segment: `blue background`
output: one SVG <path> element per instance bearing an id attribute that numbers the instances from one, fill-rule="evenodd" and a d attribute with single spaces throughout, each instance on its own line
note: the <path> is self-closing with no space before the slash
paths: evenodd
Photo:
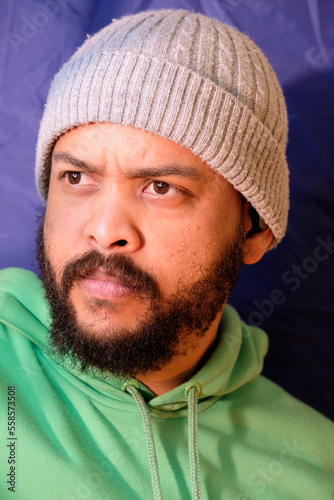
<path id="1" fill-rule="evenodd" d="M 34 270 L 35 215 L 40 203 L 35 190 L 33 174 L 36 138 L 51 79 L 87 35 L 94 33 L 114 18 L 141 10 L 160 8 L 184 8 L 209 15 L 235 26 L 250 36 L 263 50 L 277 74 L 283 88 L 288 107 L 290 132 L 287 156 L 291 174 L 291 207 L 287 236 L 277 249 L 269 252 L 259 264 L 245 267 L 231 300 L 246 321 L 262 326 L 269 333 L 270 349 L 265 364 L 264 373 L 296 396 L 334 419 L 333 391 L 334 387 L 334 295 L 333 290 L 334 268 L 334 167 L 334 28 L 334 2 L 330 0 L 132 0 L 1 0 L 0 17 L 0 267 L 17 266 Z"/>

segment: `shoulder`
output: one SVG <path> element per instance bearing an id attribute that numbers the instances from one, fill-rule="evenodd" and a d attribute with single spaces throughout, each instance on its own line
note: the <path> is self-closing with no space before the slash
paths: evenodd
<path id="1" fill-rule="evenodd" d="M 247 498 L 284 498 L 301 498 L 305 499 L 322 498 L 329 498 L 334 487 L 334 424 L 318 412 L 292 396 L 279 386 L 260 375 L 232 393 L 222 396 L 213 407 L 208 409 L 208 413 L 213 412 L 216 432 L 220 444 L 234 456 L 233 464 L 242 482 L 247 488 Z"/>
<path id="2" fill-rule="evenodd" d="M 38 342 L 41 331 L 45 332 L 46 326 L 48 323 L 49 313 L 42 284 L 38 277 L 30 271 L 16 268 L 8 268 L 0 271 L 0 325 L 2 326 L 0 338 L 5 338 L 4 330 L 6 330 L 8 339 L 8 332 L 19 332 L 25 336 Z"/>
<path id="3" fill-rule="evenodd" d="M 334 473 L 334 423 L 317 411 L 291 395 L 275 383 L 261 375 L 255 379 L 239 389 L 230 397 L 233 405 L 236 418 L 242 418 L 247 427 L 253 430 L 269 446 L 276 447 L 277 451 L 288 449 L 292 456 L 302 456 L 309 463 L 330 465 Z"/>
<path id="4" fill-rule="evenodd" d="M 3 292 L 11 294 L 14 296 L 18 296 L 23 295 L 22 293 L 26 288 L 40 291 L 42 287 L 41 282 L 37 276 L 32 272 L 24 269 L 18 268 L 6 268 L 0 270 L 0 292 Z"/>

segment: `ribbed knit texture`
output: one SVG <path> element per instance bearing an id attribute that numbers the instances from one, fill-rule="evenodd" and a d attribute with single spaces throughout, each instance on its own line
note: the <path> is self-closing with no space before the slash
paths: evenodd
<path id="1" fill-rule="evenodd" d="M 73 127 L 93 122 L 109 122 L 131 126 L 151 132 L 184 145 L 227 179 L 253 206 L 272 230 L 275 238 L 271 246 L 275 246 L 285 234 L 288 211 L 288 170 L 285 157 L 287 137 L 287 114 L 282 92 L 274 72 L 259 48 L 246 36 L 229 26 L 202 15 L 180 10 L 159 10 L 144 12 L 115 21 L 87 40 L 57 74 L 51 86 L 38 138 L 36 163 L 36 181 L 42 200 L 47 198 L 52 150 L 58 137 Z"/>

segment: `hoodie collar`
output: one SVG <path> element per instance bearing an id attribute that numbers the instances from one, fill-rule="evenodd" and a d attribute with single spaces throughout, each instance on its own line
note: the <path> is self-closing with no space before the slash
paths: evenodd
<path id="1" fill-rule="evenodd" d="M 203 367 L 185 383 L 162 395 L 156 396 L 144 385 L 135 379 L 125 380 L 109 375 L 102 377 L 98 374 L 86 374 L 76 370 L 76 377 L 92 388 L 119 401 L 132 402 L 132 398 L 124 389 L 125 383 L 135 386 L 141 393 L 152 415 L 164 418 L 176 418 L 188 415 L 187 388 L 193 385 L 197 386 L 199 390 L 198 399 L 198 412 L 203 411 L 214 403 L 217 399 L 234 391 L 252 380 L 261 373 L 263 366 L 263 359 L 267 352 L 268 344 L 267 335 L 260 329 L 256 327 L 251 327 L 242 322 L 238 314 L 232 306 L 226 304 L 217 334 L 215 349 Z M 67 370 L 74 374 L 75 370 L 68 365 Z"/>
<path id="2" fill-rule="evenodd" d="M 232 306 L 226 305 L 218 329 L 215 348 L 212 354 L 203 367 L 187 382 L 160 396 L 156 396 L 145 386 L 136 380 L 132 381 L 138 388 L 146 402 L 151 414 L 161 417 L 168 418 L 183 416 L 187 415 L 187 386 L 196 384 L 200 389 L 198 396 L 198 412 L 202 411 L 213 404 L 217 399 L 234 391 L 255 378 L 262 370 L 264 357 L 267 353 L 268 341 L 266 334 L 259 328 L 246 325 Z M 18 269 L 6 269 L 0 273 L 0 291 L 6 292 L 6 300 L 3 295 L 2 300 L 19 302 L 22 310 L 14 317 L 9 312 L 6 320 L 6 312 L 11 307 L 2 307 L 2 321 L 10 325 L 27 337 L 48 355 L 47 349 L 49 316 L 43 288 L 39 279 L 31 272 Z M 121 380 L 111 375 L 102 376 L 97 373 L 90 374 L 82 373 L 66 362 L 56 366 L 66 377 L 72 379 L 74 375 L 82 389 L 92 394 L 96 392 L 119 401 L 133 402 L 132 396 L 122 390 L 125 380 Z"/>

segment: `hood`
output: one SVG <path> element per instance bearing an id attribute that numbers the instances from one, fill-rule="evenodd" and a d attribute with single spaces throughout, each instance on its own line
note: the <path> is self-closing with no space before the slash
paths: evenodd
<path id="1" fill-rule="evenodd" d="M 162 395 L 156 396 L 145 386 L 137 381 L 133 381 L 142 395 L 152 415 L 164 418 L 174 418 L 187 415 L 187 386 L 197 384 L 200 389 L 198 397 L 198 412 L 202 411 L 213 404 L 217 399 L 234 391 L 255 378 L 262 371 L 264 358 L 268 347 L 267 335 L 259 328 L 245 325 L 233 307 L 226 304 L 217 334 L 216 345 L 213 353 L 206 363 L 189 381 Z M 48 350 L 48 326 L 50 318 L 41 281 L 32 272 L 14 268 L 9 268 L 0 272 L 0 321 L 11 327 L 41 349 L 47 357 L 51 359 L 59 371 L 86 392 L 96 391 L 102 395 L 107 395 L 120 402 L 133 403 L 133 397 L 122 389 L 126 380 L 109 375 L 102 375 L 97 372 L 83 373 L 70 362 L 56 362 Z"/>

